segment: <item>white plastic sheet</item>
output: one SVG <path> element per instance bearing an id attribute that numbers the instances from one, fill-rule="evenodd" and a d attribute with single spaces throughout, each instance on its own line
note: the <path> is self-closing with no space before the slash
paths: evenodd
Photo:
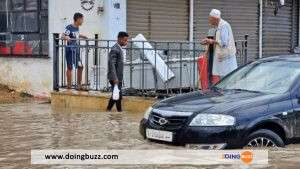
<path id="1" fill-rule="evenodd" d="M 131 39 L 135 42 L 132 44 L 137 47 L 142 49 L 145 48 L 143 52 L 144 52 L 145 57 L 148 59 L 151 64 L 156 70 L 164 83 L 175 77 L 174 73 L 171 70 L 166 64 L 157 51 L 156 53 L 152 46 L 146 39 L 142 34 L 138 34 L 135 38 Z"/>

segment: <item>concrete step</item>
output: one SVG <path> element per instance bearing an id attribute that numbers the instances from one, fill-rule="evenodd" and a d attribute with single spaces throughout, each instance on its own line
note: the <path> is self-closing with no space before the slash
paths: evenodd
<path id="1" fill-rule="evenodd" d="M 62 90 L 61 90 L 57 92 L 56 91 L 51 93 L 51 104 L 53 108 L 58 109 L 75 109 L 86 110 L 105 111 L 111 94 L 107 93 L 88 91 Z M 143 112 L 149 107 L 154 104 L 157 100 L 153 98 L 140 97 L 128 96 L 124 96 L 122 102 L 123 109 L 124 111 L 133 112 Z"/>

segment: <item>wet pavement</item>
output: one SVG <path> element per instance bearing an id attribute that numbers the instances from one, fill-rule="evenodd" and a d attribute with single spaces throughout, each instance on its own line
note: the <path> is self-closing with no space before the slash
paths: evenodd
<path id="1" fill-rule="evenodd" d="M 171 168 L 182 168 L 186 169 L 193 168 L 215 168 L 219 169 L 236 168 L 249 168 L 246 166 L 111 166 L 107 165 L 103 166 L 63 166 L 55 165 L 53 166 L 41 165 L 30 166 L 30 149 L 87 149 L 91 150 L 112 149 L 184 149 L 180 147 L 154 143 L 143 139 L 138 132 L 139 121 L 144 115 L 140 112 L 109 113 L 101 112 L 83 112 L 79 110 L 52 110 L 50 104 L 28 103 L 21 104 L 14 104 L 0 105 L 0 168 L 6 169 L 13 168 L 160 168 L 164 169 Z M 250 168 L 275 168 L 281 169 L 290 168 L 300 168 L 300 144 L 298 145 L 290 145 L 286 148 L 270 152 L 270 161 L 268 166 L 251 166 Z"/>

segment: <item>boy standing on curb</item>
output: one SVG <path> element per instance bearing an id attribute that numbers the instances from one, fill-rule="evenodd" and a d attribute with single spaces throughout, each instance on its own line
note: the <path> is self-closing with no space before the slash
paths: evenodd
<path id="1" fill-rule="evenodd" d="M 78 90 L 82 90 L 82 84 L 81 86 L 82 76 L 83 66 L 82 61 L 80 55 L 80 46 L 79 48 L 80 42 L 80 38 L 88 39 L 87 38 L 87 37 L 79 33 L 79 27 L 83 24 L 84 18 L 83 14 L 79 13 L 75 13 L 73 19 L 74 20 L 73 24 L 66 26 L 65 31 L 63 34 L 63 37 L 67 44 L 65 51 L 65 55 L 67 64 L 67 69 L 66 73 L 67 79 L 67 88 L 71 90 L 72 82 L 72 71 L 74 66 L 76 70 L 77 68 L 77 88 Z"/>

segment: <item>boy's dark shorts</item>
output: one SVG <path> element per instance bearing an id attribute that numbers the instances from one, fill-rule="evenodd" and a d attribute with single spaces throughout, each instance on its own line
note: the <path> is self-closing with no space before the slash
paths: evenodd
<path id="1" fill-rule="evenodd" d="M 68 69 L 73 69 L 74 66 L 76 68 L 74 69 L 81 68 L 83 67 L 82 61 L 80 57 L 80 48 L 74 47 L 66 47 L 66 53 L 65 53 L 67 65 Z"/>

